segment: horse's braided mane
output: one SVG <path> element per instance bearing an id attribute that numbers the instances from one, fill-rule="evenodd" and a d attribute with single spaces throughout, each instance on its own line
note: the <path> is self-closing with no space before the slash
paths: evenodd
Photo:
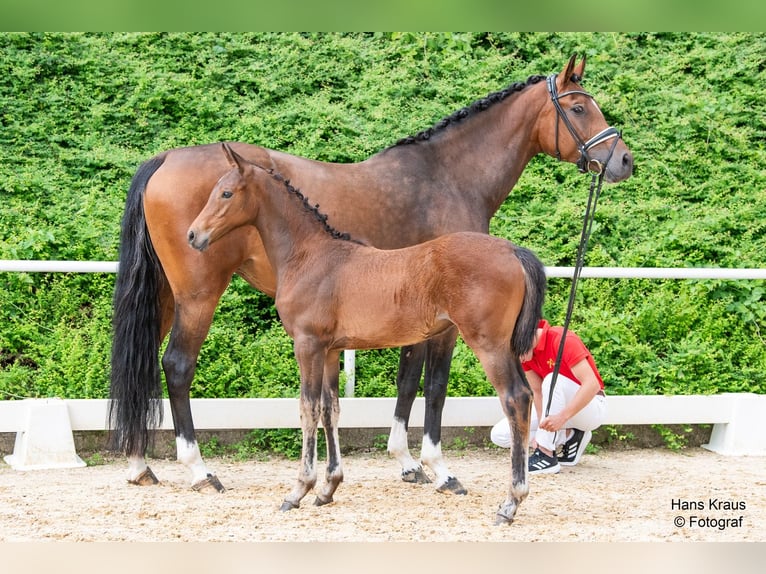
<path id="1" fill-rule="evenodd" d="M 312 206 L 309 202 L 308 198 L 298 189 L 291 184 L 289 179 L 271 169 L 264 169 L 267 173 L 276 180 L 282 183 L 288 192 L 300 200 L 306 210 L 313 215 L 316 220 L 320 223 L 325 231 L 333 238 L 353 242 L 362 245 L 366 245 L 365 242 L 352 238 L 350 234 L 338 231 L 327 222 L 329 216 L 319 211 L 319 204 Z"/>
<path id="2" fill-rule="evenodd" d="M 490 94 L 457 111 L 441 120 L 431 127 L 418 133 L 413 136 L 409 136 L 401 139 L 391 146 L 392 147 L 407 145 L 429 140 L 433 135 L 458 122 L 487 109 L 493 105 L 504 100 L 511 95 L 520 91 L 530 85 L 535 84 L 545 79 L 545 76 L 539 75 L 533 75 L 528 78 L 526 82 L 517 82 L 510 85 L 504 89 Z"/>

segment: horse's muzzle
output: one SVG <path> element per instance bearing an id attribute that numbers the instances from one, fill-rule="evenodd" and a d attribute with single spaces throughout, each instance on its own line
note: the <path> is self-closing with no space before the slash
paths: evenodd
<path id="1" fill-rule="evenodd" d="M 615 153 L 610 160 L 604 167 L 605 171 L 605 181 L 608 183 L 616 183 L 628 179 L 633 173 L 633 156 L 627 149 L 619 153 Z"/>

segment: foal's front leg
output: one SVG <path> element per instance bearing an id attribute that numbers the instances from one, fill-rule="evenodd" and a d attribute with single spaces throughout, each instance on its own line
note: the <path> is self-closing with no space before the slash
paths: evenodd
<path id="1" fill-rule="evenodd" d="M 299 365 L 301 380 L 300 413 L 302 432 L 302 445 L 301 464 L 299 470 L 297 482 L 294 488 L 285 498 L 280 509 L 284 511 L 299 507 L 300 501 L 315 486 L 317 479 L 316 461 L 317 457 L 317 431 L 321 407 L 322 379 L 325 361 L 325 353 L 318 349 L 312 341 L 299 341 L 296 337 L 295 346 L 295 355 Z"/>
<path id="2" fill-rule="evenodd" d="M 315 505 L 320 506 L 332 502 L 334 493 L 343 479 L 343 472 L 341 460 L 338 431 L 338 422 L 340 409 L 338 396 L 339 392 L 339 352 L 332 352 L 327 355 L 322 388 L 322 420 L 326 439 L 327 453 L 327 459 L 326 482 L 323 488 L 315 500 Z"/>

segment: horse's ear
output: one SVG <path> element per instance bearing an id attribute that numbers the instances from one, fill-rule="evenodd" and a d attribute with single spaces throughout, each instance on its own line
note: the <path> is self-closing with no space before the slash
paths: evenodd
<path id="1" fill-rule="evenodd" d="M 570 58 L 566 66 L 558 76 L 557 79 L 557 86 L 560 91 L 563 91 L 564 87 L 572 80 L 572 76 L 575 71 L 576 53 L 570 57 Z M 580 65 L 584 67 L 584 58 L 582 63 Z"/>
<path id="2" fill-rule="evenodd" d="M 571 76 L 570 77 L 571 81 L 579 84 L 582 80 L 584 73 L 585 65 L 586 61 L 586 57 L 585 54 L 579 64 L 575 67 Z"/>

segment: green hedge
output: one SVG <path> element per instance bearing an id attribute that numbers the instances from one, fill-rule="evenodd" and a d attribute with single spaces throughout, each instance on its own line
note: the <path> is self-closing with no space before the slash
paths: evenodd
<path id="1" fill-rule="evenodd" d="M 763 267 L 766 250 L 766 109 L 762 91 L 766 81 L 766 34 L 463 33 L 319 34 L 267 33 L 243 34 L 4 34 L 0 35 L 0 259 L 117 260 L 120 217 L 130 179 L 140 162 L 163 149 L 229 139 L 247 141 L 320 160 L 354 162 L 430 125 L 459 108 L 514 81 L 559 70 L 573 52 L 588 54 L 585 85 L 596 97 L 611 124 L 621 128 L 637 162 L 634 178 L 602 191 L 587 261 L 588 265 L 686 267 Z M 764 282 L 760 281 L 584 279 L 581 284 L 572 327 L 588 342 L 612 393 L 665 393 L 762 392 L 766 386 Z M 0 273 L 0 398 L 36 396 L 107 397 L 112 275 Z M 278 322 L 270 300 L 237 278 L 224 296 L 199 361 L 193 396 L 296 396 L 297 374 L 290 342 Z M 589 181 L 571 166 L 543 156 L 534 159 L 492 222 L 492 232 L 533 248 L 547 265 L 572 265 Z M 398 352 L 386 350 L 358 353 L 358 396 L 394 396 Z M 489 395 L 493 392 L 471 352 L 461 342 L 455 352 L 449 393 L 455 395 Z M 553 278 L 545 313 L 552 322 L 562 322 L 570 281 Z"/>

